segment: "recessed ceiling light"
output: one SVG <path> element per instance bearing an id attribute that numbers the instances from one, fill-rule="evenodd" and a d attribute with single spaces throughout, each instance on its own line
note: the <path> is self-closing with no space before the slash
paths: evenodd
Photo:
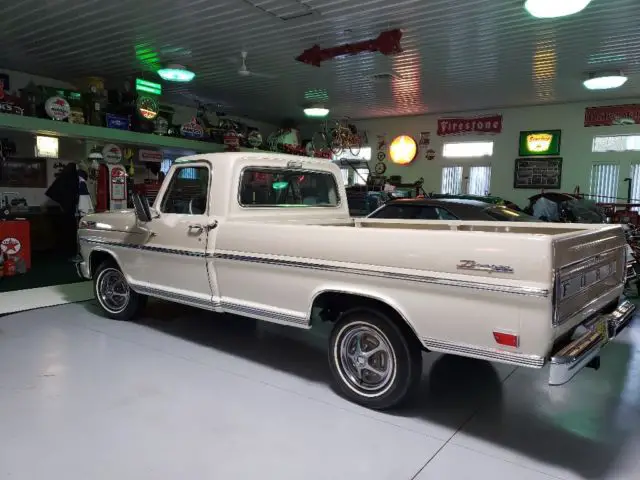
<path id="1" fill-rule="evenodd" d="M 304 108 L 304 112 L 306 116 L 311 117 L 321 118 L 326 117 L 329 113 L 329 109 L 325 107 L 321 106 L 314 106 L 310 107 Z"/>
<path id="2" fill-rule="evenodd" d="M 185 68 L 184 66 L 175 64 L 171 64 L 165 68 L 159 69 L 157 73 L 162 79 L 166 81 L 181 82 L 188 82 L 192 81 L 195 76 L 195 73 Z"/>
<path id="3" fill-rule="evenodd" d="M 587 78 L 583 83 L 585 87 L 590 90 L 605 90 L 618 88 L 625 84 L 628 78 L 620 71 L 616 71 L 612 72 L 590 73 Z"/>
<path id="4" fill-rule="evenodd" d="M 525 9 L 533 16 L 537 18 L 553 18 L 566 16 L 578 13 L 587 7 L 592 0 L 526 0 L 524 6 Z"/>

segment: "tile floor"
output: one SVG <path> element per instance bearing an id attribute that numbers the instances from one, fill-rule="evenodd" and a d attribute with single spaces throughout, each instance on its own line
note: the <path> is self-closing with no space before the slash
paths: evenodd
<path id="1" fill-rule="evenodd" d="M 252 330 L 250 321 L 158 302 L 151 304 L 144 319 L 136 323 L 113 322 L 100 317 L 92 302 L 41 309 L 0 317 L 0 478 L 85 480 L 120 479 L 269 479 L 466 480 L 470 478 L 498 480 L 591 479 L 640 480 L 640 321 L 607 348 L 600 371 L 585 370 L 568 386 L 549 388 L 544 372 L 434 354 L 424 354 L 425 374 L 420 394 L 408 408 L 392 413 L 371 412 L 339 398 L 328 385 L 329 375 L 324 350 L 328 328 L 307 332 L 263 324 Z"/>

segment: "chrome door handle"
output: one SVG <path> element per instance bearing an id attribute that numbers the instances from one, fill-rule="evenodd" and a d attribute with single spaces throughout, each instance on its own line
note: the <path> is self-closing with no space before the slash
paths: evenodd
<path id="1" fill-rule="evenodd" d="M 200 224 L 192 224 L 188 226 L 189 233 L 190 232 L 194 230 L 199 234 L 203 232 L 204 230 L 204 226 Z"/>

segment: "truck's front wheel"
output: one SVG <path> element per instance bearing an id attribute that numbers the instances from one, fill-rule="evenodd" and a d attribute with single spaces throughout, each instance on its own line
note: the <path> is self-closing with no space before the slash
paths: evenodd
<path id="1" fill-rule="evenodd" d="M 131 320 L 139 313 L 146 303 L 147 297 L 139 294 L 131 289 L 124 275 L 115 262 L 107 260 L 98 267 L 94 276 L 94 294 L 102 310 L 109 318 L 119 320 Z"/>
<path id="2" fill-rule="evenodd" d="M 350 400 L 372 409 L 386 409 L 397 405 L 407 398 L 419 383 L 422 371 L 422 359 L 420 347 L 390 318 L 380 312 L 364 308 L 360 308 L 345 312 L 335 326 L 330 338 L 329 361 L 335 383 L 340 392 Z"/>

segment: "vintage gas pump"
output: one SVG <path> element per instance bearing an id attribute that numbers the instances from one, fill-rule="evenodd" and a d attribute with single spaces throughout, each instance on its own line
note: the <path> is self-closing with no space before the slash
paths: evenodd
<path id="1" fill-rule="evenodd" d="M 127 208 L 127 174 L 126 169 L 123 165 L 119 163 L 122 159 L 122 151 L 116 145 L 106 145 L 102 152 L 103 161 L 98 163 L 96 174 L 96 206 L 95 211 L 100 212 L 125 209 Z"/>
<path id="2" fill-rule="evenodd" d="M 127 175 L 125 167 L 119 164 L 114 164 L 102 163 L 99 167 L 98 171 L 96 212 L 127 209 Z"/>

